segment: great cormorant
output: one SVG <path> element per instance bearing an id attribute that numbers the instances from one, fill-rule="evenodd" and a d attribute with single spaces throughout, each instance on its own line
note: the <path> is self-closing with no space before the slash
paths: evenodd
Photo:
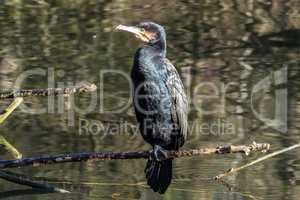
<path id="1" fill-rule="evenodd" d="M 134 57 L 134 61 L 131 76 L 134 86 L 134 107 L 140 131 L 145 141 L 153 146 L 152 156 L 148 160 L 145 170 L 148 185 L 156 192 L 164 194 L 172 180 L 172 159 L 167 158 L 167 150 L 177 150 L 184 144 L 187 133 L 187 118 L 188 104 L 183 85 L 179 75 L 176 69 L 166 57 L 166 34 L 164 29 L 161 25 L 151 22 L 142 22 L 135 26 L 129 26 L 119 25 L 116 29 L 132 33 L 138 38 L 144 42 L 144 45 L 137 50 Z"/>

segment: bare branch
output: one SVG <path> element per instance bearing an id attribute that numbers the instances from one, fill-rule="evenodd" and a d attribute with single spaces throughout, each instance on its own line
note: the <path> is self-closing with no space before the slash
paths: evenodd
<path id="1" fill-rule="evenodd" d="M 259 158 L 251 162 L 236 168 L 232 168 L 228 170 L 224 173 L 218 175 L 213 178 L 216 180 L 218 180 L 223 178 L 227 176 L 237 172 L 241 170 L 249 167 L 253 165 L 266 160 L 273 157 L 286 152 L 289 151 L 293 150 L 300 147 L 300 143 L 294 145 L 283 149 L 272 153 Z"/>
<path id="2" fill-rule="evenodd" d="M 13 91 L 5 92 L 1 92 L 0 95 L 0 99 L 6 99 L 20 97 L 39 96 L 51 96 L 66 95 L 70 95 L 76 93 L 94 92 L 97 88 L 98 87 L 94 84 L 93 84 L 86 82 L 82 82 L 74 86 L 63 88 L 57 88 L 37 89 L 28 89 Z"/>
<path id="3" fill-rule="evenodd" d="M 149 151 L 141 151 L 137 152 L 105 152 L 83 153 L 71 153 L 58 155 L 48 156 L 44 156 L 27 158 L 11 160 L 0 160 L 0 169 L 10 168 L 14 168 L 28 166 L 36 166 L 48 164 L 56 164 L 70 162 L 94 161 L 101 160 L 126 159 L 148 159 L 152 153 Z M 248 145 L 236 145 L 238 146 L 231 145 L 227 145 L 221 146 L 214 148 L 204 148 L 187 150 L 171 151 L 168 152 L 168 158 L 175 158 L 197 156 L 201 156 L 217 154 L 243 153 L 247 155 L 251 152 L 258 151 L 266 151 L 270 148 L 270 144 L 260 143 L 255 143 Z"/>

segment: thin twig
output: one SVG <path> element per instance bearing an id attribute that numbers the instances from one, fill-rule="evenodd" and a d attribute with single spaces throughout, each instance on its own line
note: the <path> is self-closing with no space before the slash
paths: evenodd
<path id="1" fill-rule="evenodd" d="M 101 160 L 124 159 L 148 159 L 151 155 L 151 151 L 142 151 L 138 152 L 105 152 L 83 153 L 73 153 L 57 155 L 49 156 L 44 156 L 27 158 L 12 160 L 0 160 L 0 169 L 21 167 L 28 166 L 36 166 L 44 164 L 54 164 L 70 162 L 92 161 Z M 253 151 L 265 151 L 270 148 L 270 144 L 264 144 L 254 143 L 250 145 L 237 145 L 239 146 L 229 145 L 221 146 L 214 148 L 205 148 L 188 150 L 170 151 L 168 153 L 168 158 L 174 158 L 196 156 L 211 155 L 216 154 L 220 154 L 241 153 L 248 154 Z"/>
<path id="2" fill-rule="evenodd" d="M 236 168 L 232 168 L 227 171 L 226 172 L 221 174 L 214 177 L 214 179 L 218 180 L 224 177 L 232 174 L 233 173 L 237 172 L 241 170 L 249 167 L 253 165 L 263 161 L 265 160 L 273 157 L 286 152 L 300 147 L 300 143 L 294 145 L 283 149 L 272 153 L 257 159 L 253 161 L 242 166 Z"/>
<path id="3" fill-rule="evenodd" d="M 4 149 L 11 154 L 14 158 L 19 159 L 20 159 L 22 158 L 22 154 L 11 144 L 1 135 L 0 136 L 0 148 L 3 148 Z"/>
<path id="4" fill-rule="evenodd" d="M 25 89 L 13 91 L 5 92 L 0 92 L 0 99 L 7 99 L 19 97 L 39 96 L 49 96 L 66 95 L 70 95 L 76 93 L 94 92 L 97 88 L 96 84 L 92 84 L 87 82 L 81 82 L 74 86 L 63 88 L 57 88 L 37 89 Z"/>
<path id="5" fill-rule="evenodd" d="M 13 111 L 23 102 L 23 98 L 19 98 L 21 97 L 14 99 L 14 100 L 4 111 L 0 113 L 0 124 L 2 124 Z"/>
<path id="6" fill-rule="evenodd" d="M 15 98 L 13 102 L 0 114 L 0 124 L 4 122 L 11 113 L 23 102 L 23 98 L 19 97 L 17 98 Z M 22 158 L 22 154 L 12 145 L 1 135 L 0 136 L 0 144 L 1 148 L 3 148 L 9 152 L 13 157 L 18 159 Z"/>

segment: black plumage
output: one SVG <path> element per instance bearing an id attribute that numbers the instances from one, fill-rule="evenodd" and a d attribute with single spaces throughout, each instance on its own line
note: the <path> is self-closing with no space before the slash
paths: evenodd
<path id="1" fill-rule="evenodd" d="M 140 39 L 146 43 L 136 51 L 131 77 L 134 84 L 134 106 L 137 119 L 141 133 L 145 141 L 153 146 L 153 157 L 148 160 L 145 170 L 148 185 L 156 192 L 164 193 L 171 182 L 172 176 L 172 159 L 166 159 L 167 150 L 178 150 L 184 143 L 187 133 L 187 118 L 188 104 L 183 85 L 178 73 L 176 69 L 166 57 L 166 34 L 163 27 L 153 22 L 144 22 L 132 27 L 120 25 L 116 29 L 132 32 Z"/>

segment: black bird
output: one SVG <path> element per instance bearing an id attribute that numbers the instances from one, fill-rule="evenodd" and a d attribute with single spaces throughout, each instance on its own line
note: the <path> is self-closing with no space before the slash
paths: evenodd
<path id="1" fill-rule="evenodd" d="M 172 180 L 172 159 L 167 158 L 168 150 L 177 150 L 184 144 L 187 133 L 187 117 L 188 105 L 187 98 L 184 91 L 184 87 L 178 73 L 175 68 L 166 57 L 166 34 L 164 28 L 158 24 L 151 22 L 142 22 L 135 26 L 129 26 L 119 25 L 116 29 L 132 33 L 138 38 L 144 42 L 144 45 L 137 50 L 134 57 L 134 62 L 131 74 L 134 87 L 134 107 L 140 131 L 145 141 L 153 146 L 152 155 L 148 161 L 145 170 L 148 185 L 156 192 L 164 194 Z"/>

